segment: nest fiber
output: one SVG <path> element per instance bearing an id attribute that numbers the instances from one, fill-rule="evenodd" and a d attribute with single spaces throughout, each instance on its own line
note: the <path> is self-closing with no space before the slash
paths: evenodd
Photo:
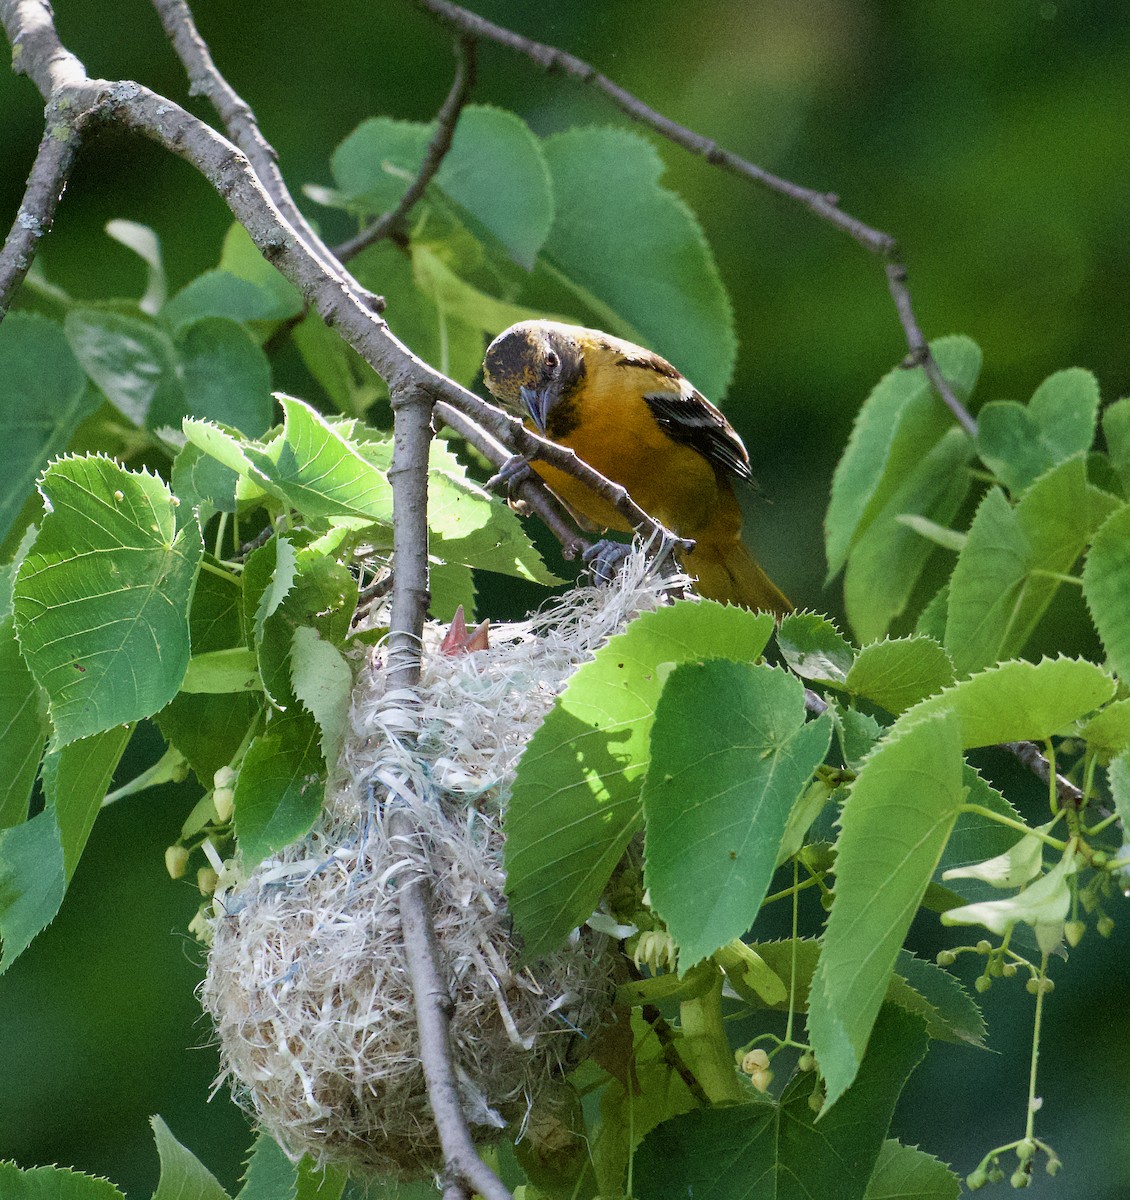
<path id="1" fill-rule="evenodd" d="M 340 785 L 313 832 L 218 895 L 203 1003 L 213 1018 L 236 1096 L 287 1151 L 368 1173 L 423 1174 L 439 1166 L 440 1153 L 419 1058 L 414 1004 L 403 951 L 397 890 L 421 873 L 430 881 L 434 922 L 454 1004 L 451 1036 L 464 1107 L 478 1141 L 495 1140 L 507 1126 L 519 1134 L 532 1108 L 576 1057 L 607 1011 L 616 956 L 615 942 L 586 928 L 534 969 L 518 967 L 503 890 L 501 819 L 517 759 L 573 670 L 639 611 L 656 608 L 670 583 L 648 577 L 642 555 L 635 554 L 612 587 L 575 589 L 551 610 L 525 622 L 493 627 L 490 649 L 450 657 L 437 651 L 442 629 L 426 629 L 422 685 L 413 697 L 390 691 L 380 657 L 364 668 L 354 694 L 353 735 L 343 753 Z M 415 834 L 409 839 L 393 834 L 389 819 L 406 811 Z"/>

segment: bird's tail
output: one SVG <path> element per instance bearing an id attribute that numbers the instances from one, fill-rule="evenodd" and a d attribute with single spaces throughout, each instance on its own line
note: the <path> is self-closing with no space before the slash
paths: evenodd
<path id="1" fill-rule="evenodd" d="M 704 597 L 741 606 L 749 609 L 769 611 L 778 616 L 787 615 L 794 607 L 762 569 L 737 537 L 715 540 L 706 537 L 698 540 L 694 551 L 681 557 L 681 565 L 688 574 L 697 579 L 697 591 Z"/>

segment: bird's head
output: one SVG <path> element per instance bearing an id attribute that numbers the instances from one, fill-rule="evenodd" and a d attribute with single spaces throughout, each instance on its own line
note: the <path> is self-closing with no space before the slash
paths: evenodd
<path id="1" fill-rule="evenodd" d="M 530 416 L 540 433 L 545 434 L 550 414 L 556 403 L 569 394 L 585 374 L 584 351 L 578 335 L 585 332 L 579 328 L 547 321 L 535 321 L 517 323 L 498 336 L 487 349 L 483 366 L 485 383 L 498 400 L 511 409 Z"/>

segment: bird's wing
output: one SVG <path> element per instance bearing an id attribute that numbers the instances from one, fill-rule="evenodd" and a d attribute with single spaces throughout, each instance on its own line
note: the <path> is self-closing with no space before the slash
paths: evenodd
<path id="1" fill-rule="evenodd" d="M 657 422 L 673 440 L 689 446 L 705 457 L 718 471 L 746 480 L 752 479 L 748 453 L 739 436 L 720 411 L 684 379 L 678 391 L 658 391 L 647 394 L 643 397 Z"/>

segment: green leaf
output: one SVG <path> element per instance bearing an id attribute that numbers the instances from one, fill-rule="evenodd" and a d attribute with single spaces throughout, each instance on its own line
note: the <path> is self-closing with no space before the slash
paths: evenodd
<path id="1" fill-rule="evenodd" d="M 1021 661 L 1007 662 L 979 673 L 919 703 L 900 718 L 899 726 L 909 725 L 924 716 L 953 711 L 959 719 L 962 747 L 969 748 L 1023 740 L 1042 742 L 1109 701 L 1114 691 L 1114 681 L 1102 668 L 1088 661 L 1062 658 L 1040 660 L 1038 664 Z"/>
<path id="2" fill-rule="evenodd" d="M 1117 510 L 1108 517 L 1096 533 L 1083 570 L 1083 592 L 1111 667 L 1121 680 L 1130 680 L 1130 611 L 1125 600 L 1130 593 L 1130 504 Z"/>
<path id="3" fill-rule="evenodd" d="M 928 1042 L 920 1019 L 888 1006 L 876 1024 L 874 1039 L 855 1086 L 832 1111 L 825 1110 L 818 1120 L 809 1104 L 814 1085 L 812 1074 L 794 1073 L 778 1104 L 765 1098 L 748 1104 L 696 1110 L 664 1123 L 645 1140 L 635 1158 L 634 1176 L 638 1200 L 670 1200 L 675 1196 L 706 1200 L 862 1200 L 880 1155 L 894 1106 L 909 1075 L 925 1055 Z"/>
<path id="4" fill-rule="evenodd" d="M 848 690 L 877 704 L 896 716 L 915 703 L 953 684 L 955 680 L 953 665 L 944 648 L 930 637 L 914 636 L 907 638 L 878 642 L 863 648 L 859 653 L 847 676 L 846 685 Z"/>
<path id="5" fill-rule="evenodd" d="M 733 312 L 712 254 L 697 220 L 682 198 L 659 184 L 664 165 L 653 145 L 629 130 L 590 127 L 571 130 L 548 137 L 543 144 L 556 198 L 556 215 L 543 255 L 560 279 L 593 310 L 595 319 L 610 332 L 641 343 L 665 356 L 709 397 L 722 397 L 731 379 L 736 353 Z"/>
<path id="6" fill-rule="evenodd" d="M 137 425 L 145 427 L 151 407 L 161 411 L 175 410 L 182 404 L 182 397 L 177 378 L 177 355 L 171 339 L 151 323 L 109 311 L 79 309 L 68 313 L 64 326 L 71 347 L 85 371 L 116 408 Z"/>
<path id="7" fill-rule="evenodd" d="M 827 751 L 832 727 L 826 718 L 806 724 L 803 685 L 788 674 L 768 666 L 717 660 L 678 665 L 668 678 L 660 696 L 651 733 L 651 761 L 641 794 L 647 829 L 645 880 L 653 907 L 678 943 L 681 972 L 750 929 L 774 873 L 788 816 Z M 686 887 L 688 877 L 697 881 L 693 890 Z"/>
<path id="8" fill-rule="evenodd" d="M 664 665 L 717 658 L 751 662 L 760 654 L 773 630 L 773 617 L 707 601 L 679 603 L 639 616 L 576 671 L 521 757 L 506 814 L 506 868 L 509 905 L 528 960 L 549 952 L 591 914 L 612 871 L 641 819 L 640 793 L 649 758 L 649 741 L 656 704 L 663 686 Z"/>
<path id="9" fill-rule="evenodd" d="M 1000 489 L 991 489 L 982 500 L 952 574 L 945 642 L 960 676 L 1020 653 L 1061 584 L 1058 575 L 1069 571 L 1085 547 L 1088 534 L 1101 520 L 1100 511 L 1091 511 L 1101 503 L 1087 483 L 1085 459 L 1077 457 L 1060 464 L 1033 484 L 1014 509 Z"/>
<path id="10" fill-rule="evenodd" d="M 43 785 L 48 806 L 54 811 L 64 858 L 65 875 L 68 882 L 73 875 L 116 769 L 132 733 L 132 726 L 119 726 L 75 742 L 45 756 L 43 772 Z"/>
<path id="11" fill-rule="evenodd" d="M 1116 811 L 1124 831 L 1130 830 L 1130 751 L 1125 751 L 1110 762 L 1107 769 L 1109 784 Z"/>
<path id="12" fill-rule="evenodd" d="M 237 1200 L 296 1200 L 297 1188 L 297 1169 L 278 1145 L 268 1134 L 260 1130 L 256 1137 L 244 1177 L 243 1185 L 237 1196 Z"/>
<path id="13" fill-rule="evenodd" d="M 268 289 L 224 270 L 210 270 L 195 278 L 163 306 L 161 317 L 177 333 L 205 318 L 226 318 L 238 322 L 264 321 L 269 322 L 285 319 L 301 311 L 301 304 L 283 302 Z"/>
<path id="14" fill-rule="evenodd" d="M 295 699 L 291 675 L 291 651 L 295 630 L 301 626 L 312 626 L 330 645 L 343 645 L 357 601 L 357 582 L 348 569 L 337 561 L 313 550 L 302 550 L 294 554 L 286 538 L 275 537 L 249 558 L 245 571 L 245 602 L 249 625 L 254 612 L 255 648 L 264 688 L 276 707 L 287 708 Z M 264 572 L 270 572 L 269 583 L 264 577 Z"/>
<path id="15" fill-rule="evenodd" d="M 31 674 L 19 652 L 15 636 L 12 617 L 0 621 L 0 829 L 20 823 L 26 819 L 29 801 L 49 728 L 45 706 Z"/>
<path id="16" fill-rule="evenodd" d="M 950 1169 L 933 1157 L 917 1148 L 904 1145 L 889 1138 L 882 1146 L 875 1168 L 866 1190 L 863 1200 L 958 1200 L 962 1184 Z"/>
<path id="17" fill-rule="evenodd" d="M 177 531 L 175 501 L 162 481 L 146 472 L 130 473 L 108 458 L 93 456 L 59 460 L 46 470 L 39 487 L 49 505 L 36 541 L 18 571 L 14 594 L 16 630 L 25 660 L 49 699 L 49 711 L 58 746 L 154 714 L 176 695 L 189 659 L 188 611 L 202 548 L 195 521 Z"/>
<path id="18" fill-rule="evenodd" d="M 539 143 L 522 120 L 508 111 L 471 104 L 462 111 L 448 153 L 431 185 L 469 218 L 473 226 L 496 239 L 515 262 L 529 271 L 550 229 L 553 215 L 553 193 Z M 365 121 L 336 148 L 331 161 L 334 178 L 350 210 L 375 217 L 393 208 L 420 167 L 434 127 L 379 117 Z"/>
<path id="19" fill-rule="evenodd" d="M 161 1166 L 160 1179 L 152 1200 L 228 1200 L 227 1194 L 215 1178 L 188 1149 L 178 1142 L 160 1116 L 153 1116 L 150 1122 L 153 1129 Z"/>
<path id="20" fill-rule="evenodd" d="M 1098 756 L 1100 762 L 1105 762 L 1115 755 L 1130 747 L 1130 698 L 1112 702 L 1083 724 L 1077 735 L 1088 742 L 1088 748 Z"/>
<path id="21" fill-rule="evenodd" d="M 300 710 L 272 719 L 265 734 L 254 739 L 243 760 L 234 790 L 234 822 L 243 863 L 249 871 L 262 860 L 307 833 L 320 811 L 324 795 L 325 767 L 320 749 L 319 730 L 313 718 Z"/>
<path id="22" fill-rule="evenodd" d="M 107 223 L 105 230 L 109 236 L 138 255 L 147 266 L 147 280 L 145 294 L 138 300 L 138 309 L 150 316 L 156 314 L 164 303 L 167 292 L 167 282 L 163 264 L 159 239 L 154 231 L 148 226 L 124 219 L 115 219 Z"/>
<path id="23" fill-rule="evenodd" d="M 459 563 L 434 563 L 429 564 L 429 589 L 431 601 L 429 611 L 434 618 L 441 621 L 451 621 L 459 605 L 463 607 L 466 620 L 470 622 L 474 617 L 477 599 L 473 573 L 469 567 Z"/>
<path id="24" fill-rule="evenodd" d="M 846 680 L 855 656 L 855 650 L 843 637 L 832 621 L 810 612 L 788 614 L 783 618 L 777 632 L 777 643 L 783 658 L 793 672 L 805 679 L 843 686 Z"/>
<path id="25" fill-rule="evenodd" d="M 6 970 L 40 932 L 53 920 L 61 905 L 66 887 L 64 860 L 57 821 L 53 809 L 46 809 L 27 822 L 0 831 L 0 973 Z"/>
<path id="26" fill-rule="evenodd" d="M 21 1170 L 13 1162 L 0 1162 L 0 1194 L 7 1200 L 124 1200 L 123 1194 L 108 1181 L 55 1166 L 47 1166 Z"/>
<path id="27" fill-rule="evenodd" d="M 864 759 L 884 731 L 874 717 L 859 710 L 836 704 L 829 710 L 834 722 L 843 760 L 846 765 L 853 767 Z"/>
<path id="28" fill-rule="evenodd" d="M 1130 398 L 1121 398 L 1110 405 L 1103 411 L 1102 426 L 1111 464 L 1121 481 L 1124 494 L 1130 494 Z"/>
<path id="29" fill-rule="evenodd" d="M 812 1045 L 825 1077 L 828 1106 L 834 1103 L 855 1080 L 902 943 L 939 860 L 964 797 L 959 720 L 947 710 L 893 729 L 866 761 L 841 812 L 834 899 L 810 996 L 808 1024 Z"/>
<path id="30" fill-rule="evenodd" d="M 890 498 L 876 511 L 852 547 L 844 578 L 845 605 L 851 625 L 859 640 L 866 642 L 882 637 L 896 617 L 903 613 L 927 561 L 935 550 L 934 543 L 916 532 L 903 518 L 916 514 L 944 524 L 954 517 L 969 490 L 971 479 L 967 467 L 973 451 L 968 438 L 962 429 L 950 428 L 935 445 L 906 468 Z"/>
<path id="31" fill-rule="evenodd" d="M 515 323 L 544 316 L 540 311 L 501 300 L 482 291 L 459 276 L 430 245 L 414 241 L 410 248 L 414 278 L 418 288 L 433 301 L 438 312 L 449 318 L 453 317 L 470 327 L 479 330 L 492 337 Z"/>
<path id="32" fill-rule="evenodd" d="M 59 325 L 33 313 L 13 312 L 0 325 L 0 438 L 4 447 L 4 470 L 0 474 L 0 542 L 6 537 L 25 503 L 40 470 L 54 456 L 65 450 L 77 426 L 98 407 L 96 398 Z"/>
<path id="33" fill-rule="evenodd" d="M 190 442 L 180 450 L 173 462 L 171 478 L 172 490 L 183 505 L 197 513 L 201 529 L 216 512 L 234 513 L 236 509 L 236 473 Z"/>
<path id="34" fill-rule="evenodd" d="M 496 572 L 551 586 L 562 581 L 548 569 L 517 516 L 505 501 L 490 494 L 467 477 L 465 468 L 442 442 L 433 439 L 430 454 L 428 520 L 431 552 L 445 561 Z"/>
<path id="35" fill-rule="evenodd" d="M 315 719 L 321 732 L 321 747 L 327 768 L 331 773 L 336 767 L 341 749 L 348 731 L 353 677 L 348 663 L 337 647 L 323 640 L 316 629 L 303 625 L 296 628 L 292 637 L 291 674 L 294 691 L 304 707 Z"/>
<path id="36" fill-rule="evenodd" d="M 387 392 L 384 383 L 369 364 L 336 333 L 327 326 L 315 309 L 311 309 L 303 319 L 291 329 L 291 337 L 307 369 L 336 408 L 343 413 L 360 415 Z M 404 329 L 400 318 L 401 308 L 397 306 L 397 330 L 399 335 L 415 348 L 419 345 Z M 416 352 L 427 361 L 439 361 L 417 347 Z"/>
<path id="37" fill-rule="evenodd" d="M 928 1035 L 933 1039 L 983 1048 L 987 1030 L 981 1011 L 957 978 L 934 963 L 918 958 L 905 949 L 899 952 L 891 985 L 887 993 L 887 1000 L 921 1016 L 925 1021 Z"/>
<path id="38" fill-rule="evenodd" d="M 909 475 L 953 423 L 953 418 L 933 390 L 920 366 L 909 370 L 897 366 L 880 381 L 859 410 L 847 447 L 835 471 L 825 525 L 829 581 L 842 568 L 852 548 Z M 961 336 L 938 339 L 930 347 L 941 370 L 961 400 L 968 400 L 980 372 L 981 352 L 974 342 Z"/>
<path id="39" fill-rule="evenodd" d="M 261 449 L 251 444 L 244 445 L 244 454 L 255 470 L 254 480 L 266 489 L 307 516 L 318 518 L 356 517 L 382 524 L 391 523 L 392 490 L 385 474 L 365 457 L 359 445 L 336 430 L 312 407 L 294 397 L 280 397 L 284 418 L 283 435 Z"/>
<path id="40" fill-rule="evenodd" d="M 219 421 L 252 437 L 259 437 L 271 426 L 273 414 L 270 368 L 265 354 L 245 329 L 234 321 L 218 316 L 194 322 L 178 337 L 177 348 L 180 358 L 180 376 L 183 398 L 175 407 L 167 408 L 155 403 L 150 414 L 151 424 L 179 427 L 184 417 Z"/>
<path id="41" fill-rule="evenodd" d="M 995 401 L 985 405 L 978 414 L 978 450 L 982 459 L 1013 494 L 1018 494 L 1049 469 L 1075 454 L 1089 451 L 1094 439 L 1099 398 L 1098 382 L 1089 371 L 1073 368 L 1055 373 L 1042 383 L 1026 407 L 1011 401 Z"/>

